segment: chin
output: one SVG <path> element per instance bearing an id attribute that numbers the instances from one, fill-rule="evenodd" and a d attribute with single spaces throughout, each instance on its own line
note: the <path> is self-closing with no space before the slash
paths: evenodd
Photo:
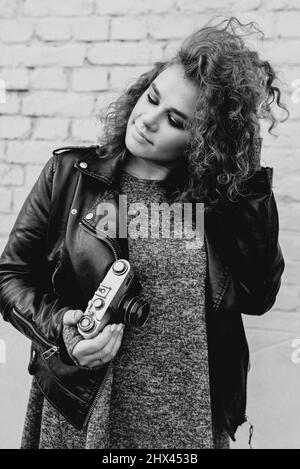
<path id="1" fill-rule="evenodd" d="M 136 157 L 142 158 L 146 158 L 151 156 L 143 149 L 143 145 L 139 144 L 130 134 L 130 130 L 129 132 L 127 131 L 125 138 L 125 144 L 129 152 Z"/>

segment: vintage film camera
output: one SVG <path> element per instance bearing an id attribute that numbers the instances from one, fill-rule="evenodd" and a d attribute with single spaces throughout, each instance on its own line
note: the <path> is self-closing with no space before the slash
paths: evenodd
<path id="1" fill-rule="evenodd" d="M 93 297 L 89 302 L 88 307 L 79 321 L 77 327 L 80 334 L 87 339 L 93 338 L 100 333 L 107 323 L 124 323 L 130 325 L 139 327 L 144 325 L 148 318 L 150 310 L 149 304 L 144 300 L 137 296 L 132 296 L 129 291 L 133 284 L 134 280 L 134 275 L 133 270 L 129 262 L 123 258 L 114 262 L 108 271 L 105 277 L 95 292 Z"/>

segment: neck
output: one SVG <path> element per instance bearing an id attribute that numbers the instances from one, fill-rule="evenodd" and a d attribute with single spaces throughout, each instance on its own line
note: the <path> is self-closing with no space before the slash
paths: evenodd
<path id="1" fill-rule="evenodd" d="M 130 174 L 135 177 L 143 179 L 156 180 L 165 180 L 176 165 L 175 164 L 168 166 L 162 166 L 155 163 L 155 162 L 136 157 L 130 153 L 127 156 L 123 164 L 123 169 Z"/>

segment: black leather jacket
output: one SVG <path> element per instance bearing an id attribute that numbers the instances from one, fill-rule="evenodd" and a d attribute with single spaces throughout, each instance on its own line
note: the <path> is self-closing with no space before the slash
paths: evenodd
<path id="1" fill-rule="evenodd" d="M 128 257 L 127 240 L 111 239 L 99 240 L 95 233 L 96 215 L 95 206 L 110 193 L 118 194 L 114 187 L 115 160 L 99 158 L 100 146 L 57 149 L 47 163 L 21 209 L 0 260 L 0 306 L 3 318 L 32 340 L 32 348 L 29 372 L 34 374 L 43 393 L 76 428 L 82 428 L 87 421 L 105 381 L 108 364 L 96 371 L 77 367 L 69 357 L 62 336 L 62 318 L 66 310 L 73 308 L 84 309 L 111 263 L 117 258 Z M 278 242 L 278 213 L 272 189 L 273 168 L 263 166 L 250 180 L 251 195 L 241 199 L 238 203 L 226 202 L 205 213 L 205 243 L 207 251 L 206 306 L 211 384 L 212 393 L 216 396 L 217 409 L 233 441 L 237 427 L 245 421 L 247 375 L 249 366 L 249 352 L 242 321 L 241 314 L 261 315 L 272 307 L 279 289 L 285 262 Z"/>

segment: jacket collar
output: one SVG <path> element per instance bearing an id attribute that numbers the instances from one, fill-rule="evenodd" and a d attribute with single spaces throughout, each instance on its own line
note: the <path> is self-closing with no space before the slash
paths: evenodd
<path id="1" fill-rule="evenodd" d="M 103 182 L 110 187 L 117 178 L 119 160 L 116 158 L 109 158 L 105 157 L 105 149 L 96 144 L 95 146 L 87 147 L 85 152 L 84 150 L 80 159 L 75 162 L 74 167 L 82 173 L 88 176 Z M 167 178 L 170 188 L 181 185 L 183 180 L 183 175 L 185 171 L 184 167 L 182 167 L 173 169 Z"/>
<path id="2" fill-rule="evenodd" d="M 82 173 L 88 176 L 103 182 L 108 185 L 112 185 L 116 172 L 117 164 L 117 160 L 112 158 L 105 158 L 100 146 L 96 145 L 97 146 L 87 147 L 85 152 L 83 152 L 81 158 L 75 162 L 74 167 Z"/>

